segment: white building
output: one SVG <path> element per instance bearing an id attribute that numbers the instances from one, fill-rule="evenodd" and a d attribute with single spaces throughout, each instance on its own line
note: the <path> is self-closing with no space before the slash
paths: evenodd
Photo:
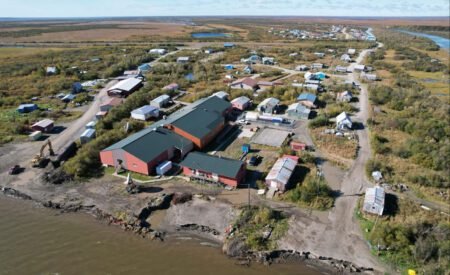
<path id="1" fill-rule="evenodd" d="M 146 105 L 132 111 L 131 112 L 131 116 L 133 119 L 146 121 L 147 119 L 152 117 L 156 118 L 159 117 L 159 109 L 156 107 L 148 105 Z"/>
<path id="2" fill-rule="evenodd" d="M 350 118 L 347 114 L 346 112 L 343 112 L 337 116 L 336 119 L 336 128 L 339 130 L 351 129 L 352 127 L 352 122 Z"/>
<path id="3" fill-rule="evenodd" d="M 265 182 L 268 188 L 277 190 L 278 191 L 284 192 L 291 176 L 298 162 L 293 159 L 288 157 L 282 157 L 277 160 L 265 179 Z"/>
<path id="4" fill-rule="evenodd" d="M 188 63 L 190 61 L 190 57 L 184 56 L 180 56 L 182 57 L 178 57 L 176 62 L 179 63 Z"/>
<path id="5" fill-rule="evenodd" d="M 356 49 L 350 48 L 349 50 L 348 48 L 347 54 L 350 55 L 354 55 L 356 53 Z"/>
<path id="6" fill-rule="evenodd" d="M 155 49 L 151 49 L 149 52 L 150 54 L 154 54 L 163 55 L 167 53 L 167 50 L 166 49 L 156 48 Z"/>
<path id="7" fill-rule="evenodd" d="M 154 99 L 150 102 L 150 105 L 158 108 L 162 108 L 167 105 L 170 101 L 170 96 L 168 95 L 162 95 Z"/>
<path id="8" fill-rule="evenodd" d="M 379 186 L 376 186 L 372 188 L 367 188 L 366 191 L 364 200 L 363 209 L 365 212 L 382 216 L 384 210 L 385 196 L 385 192 L 383 188 Z"/>
<path id="9" fill-rule="evenodd" d="M 83 144 L 84 144 L 95 138 L 96 129 L 87 129 L 81 134 L 80 139 L 80 143 Z"/>
<path id="10" fill-rule="evenodd" d="M 229 96 L 229 94 L 224 91 L 220 91 L 215 93 L 211 96 L 215 96 L 219 98 L 224 100 L 228 100 Z"/>

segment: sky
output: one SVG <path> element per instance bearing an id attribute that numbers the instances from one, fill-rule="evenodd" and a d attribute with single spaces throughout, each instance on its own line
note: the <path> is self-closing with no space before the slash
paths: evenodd
<path id="1" fill-rule="evenodd" d="M 0 17 L 97 17 L 120 16 L 193 16 L 236 15 L 305 16 L 427 16 L 449 16 L 450 0 L 0 0 Z"/>

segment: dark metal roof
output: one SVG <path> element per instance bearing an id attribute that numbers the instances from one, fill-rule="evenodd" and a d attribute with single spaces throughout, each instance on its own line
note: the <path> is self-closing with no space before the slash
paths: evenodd
<path id="1" fill-rule="evenodd" d="M 192 142 L 187 139 L 164 128 L 160 127 L 156 128 L 150 127 L 130 136 L 111 146 L 102 151 L 109 151 L 118 149 L 122 149 L 145 162 L 150 162 L 162 153 L 174 147 L 179 149 L 183 152 L 186 149 L 192 147 Z"/>
<path id="2" fill-rule="evenodd" d="M 190 152 L 186 157 L 180 164 L 182 166 L 187 167 L 191 169 L 197 169 L 202 171 L 216 174 L 230 178 L 236 178 L 244 162 L 238 160 L 221 157 L 213 156 L 208 154 L 197 152 Z"/>

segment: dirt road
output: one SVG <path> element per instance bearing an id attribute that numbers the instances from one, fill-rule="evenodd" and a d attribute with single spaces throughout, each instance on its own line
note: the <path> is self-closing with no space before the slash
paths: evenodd
<path id="1" fill-rule="evenodd" d="M 295 215 L 287 234 L 279 243 L 281 248 L 305 251 L 310 251 L 317 255 L 326 256 L 350 261 L 362 266 L 371 267 L 381 272 L 386 269 L 370 252 L 368 245 L 363 238 L 361 230 L 358 223 L 355 219 L 354 212 L 359 196 L 370 183 L 366 178 L 365 173 L 365 165 L 371 154 L 367 128 L 357 130 L 360 144 L 360 148 L 358 156 L 353 165 L 346 173 L 341 184 L 340 192 L 340 196 L 336 199 L 335 206 L 328 214 L 328 216 L 320 215 Z M 367 86 L 362 84 L 359 101 L 359 112 L 353 116 L 353 120 L 364 124 L 369 116 L 369 108 Z M 370 50 L 363 50 L 357 58 L 357 62 L 362 62 L 365 56 Z M 348 74 L 348 80 L 354 81 L 357 77 L 356 73 Z"/>

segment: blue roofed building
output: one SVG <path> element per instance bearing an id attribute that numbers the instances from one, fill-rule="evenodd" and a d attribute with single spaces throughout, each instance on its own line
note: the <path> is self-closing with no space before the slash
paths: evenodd
<path id="1" fill-rule="evenodd" d="M 316 95 L 309 93 L 302 93 L 297 97 L 297 101 L 301 104 L 309 108 L 315 108 L 317 107 L 316 104 L 317 99 Z"/>

